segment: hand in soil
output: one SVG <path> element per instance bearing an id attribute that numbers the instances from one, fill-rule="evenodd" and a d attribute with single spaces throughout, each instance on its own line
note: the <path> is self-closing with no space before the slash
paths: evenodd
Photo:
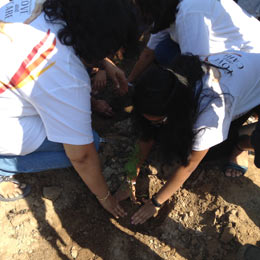
<path id="1" fill-rule="evenodd" d="M 99 200 L 100 204 L 110 213 L 116 218 L 123 217 L 127 215 L 127 214 L 122 208 L 119 204 L 119 203 L 114 196 L 110 195 L 107 199 L 103 201 Z"/>
<path id="2" fill-rule="evenodd" d="M 93 109 L 92 107 L 93 111 L 94 111 L 101 115 L 111 117 L 113 116 L 113 112 L 111 106 L 104 100 L 95 100 L 93 103 Z"/>
<path id="3" fill-rule="evenodd" d="M 147 200 L 143 206 L 133 215 L 131 219 L 131 223 L 135 225 L 140 224 L 142 224 L 157 213 L 158 211 L 152 203 L 151 200 Z"/>

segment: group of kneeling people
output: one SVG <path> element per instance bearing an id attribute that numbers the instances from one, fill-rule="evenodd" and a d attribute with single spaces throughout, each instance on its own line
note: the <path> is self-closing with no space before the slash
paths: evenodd
<path id="1" fill-rule="evenodd" d="M 162 154 L 168 161 L 177 160 L 180 166 L 173 173 L 161 190 L 145 203 L 132 217 L 132 224 L 141 224 L 154 215 L 160 208 L 185 182 L 212 148 L 229 142 L 233 148 L 224 170 L 226 176 L 239 177 L 246 172 L 248 164 L 247 151 L 251 150 L 255 152 L 255 165 L 260 168 L 259 148 L 260 142 L 260 128 L 257 123 L 249 127 L 242 125 L 253 112 L 257 114 L 260 103 L 260 22 L 244 10 L 232 0 L 134 0 L 95 0 L 81 1 L 51 0 L 41 1 L 33 0 L 31 4 L 31 12 L 7 12 L 14 8 L 15 1 L 3 4 L 0 8 L 0 54 L 1 58 L 0 85 L 0 201 L 10 201 L 20 199 L 29 194 L 30 186 L 19 182 L 14 176 L 21 173 L 36 172 L 73 166 L 82 179 L 104 208 L 116 217 L 122 217 L 127 214 L 118 202 L 131 196 L 129 190 L 119 190 L 115 195 L 111 194 L 103 176 L 97 152 L 100 138 L 91 125 L 91 81 L 84 64 L 102 67 L 113 81 L 120 85 L 121 93 L 126 93 L 130 82 L 134 85 L 133 112 L 136 127 L 139 127 L 140 136 L 139 143 L 140 152 L 137 175 L 155 141 L 160 144 Z M 119 49 L 135 43 L 138 38 L 138 24 L 136 18 L 139 10 L 143 19 L 151 27 L 151 37 L 126 81 L 124 73 L 108 58 Z"/>

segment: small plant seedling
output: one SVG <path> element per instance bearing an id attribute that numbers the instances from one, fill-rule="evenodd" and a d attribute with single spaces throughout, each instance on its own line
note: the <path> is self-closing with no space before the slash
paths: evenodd
<path id="1" fill-rule="evenodd" d="M 126 163 L 124 168 L 127 174 L 127 182 L 129 185 L 130 192 L 131 196 L 130 197 L 132 201 L 135 201 L 135 187 L 137 175 L 137 166 L 140 161 L 140 149 L 138 144 L 136 144 L 134 150 L 129 157 L 128 162 Z"/>

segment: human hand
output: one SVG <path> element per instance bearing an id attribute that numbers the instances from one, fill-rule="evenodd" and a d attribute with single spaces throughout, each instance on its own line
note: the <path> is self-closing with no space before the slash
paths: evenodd
<path id="1" fill-rule="evenodd" d="M 103 61 L 104 67 L 108 75 L 113 81 L 115 83 L 116 87 L 118 90 L 120 95 L 123 95 L 127 93 L 128 91 L 128 83 L 124 71 L 119 68 L 110 60 L 107 58 Z"/>
<path id="2" fill-rule="evenodd" d="M 99 70 L 95 75 L 93 78 L 93 81 L 92 88 L 94 91 L 98 91 L 102 89 L 106 86 L 107 81 L 106 72 L 105 70 Z"/>
<path id="3" fill-rule="evenodd" d="M 147 200 L 143 206 L 133 215 L 131 219 L 131 223 L 135 225 L 140 224 L 142 224 L 157 213 L 159 210 L 159 208 L 156 208 L 151 201 L 152 200 Z"/>
<path id="4" fill-rule="evenodd" d="M 105 100 L 101 100 L 92 98 L 92 107 L 93 111 L 97 112 L 99 114 L 104 116 L 105 114 L 105 116 L 112 117 L 114 113 L 113 112 L 113 111 L 111 107 Z"/>
<path id="5" fill-rule="evenodd" d="M 99 200 L 100 203 L 103 207 L 105 209 L 110 213 L 116 218 L 123 217 L 127 215 L 127 214 L 119 204 L 117 200 L 111 195 L 109 195 L 107 199 L 103 200 Z"/>

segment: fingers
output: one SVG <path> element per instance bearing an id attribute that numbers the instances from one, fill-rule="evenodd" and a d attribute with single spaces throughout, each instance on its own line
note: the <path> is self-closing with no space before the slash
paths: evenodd
<path id="1" fill-rule="evenodd" d="M 93 89 L 97 91 L 98 90 L 99 90 L 103 89 L 106 85 L 106 80 L 94 80 L 93 83 Z"/>
<path id="2" fill-rule="evenodd" d="M 157 211 L 156 209 L 150 201 L 149 201 L 143 206 L 133 215 L 131 219 L 131 223 L 135 225 L 140 224 L 142 224 L 154 215 Z"/>
<path id="3" fill-rule="evenodd" d="M 118 216 L 123 217 L 124 217 L 128 214 L 119 206 L 119 203 L 115 209 L 115 212 L 117 216 L 118 219 Z"/>
<path id="4" fill-rule="evenodd" d="M 127 214 L 119 204 L 117 200 L 112 196 L 109 196 L 107 200 L 103 201 L 99 201 L 104 208 L 109 212 L 116 218 L 123 217 L 127 215 Z"/>

